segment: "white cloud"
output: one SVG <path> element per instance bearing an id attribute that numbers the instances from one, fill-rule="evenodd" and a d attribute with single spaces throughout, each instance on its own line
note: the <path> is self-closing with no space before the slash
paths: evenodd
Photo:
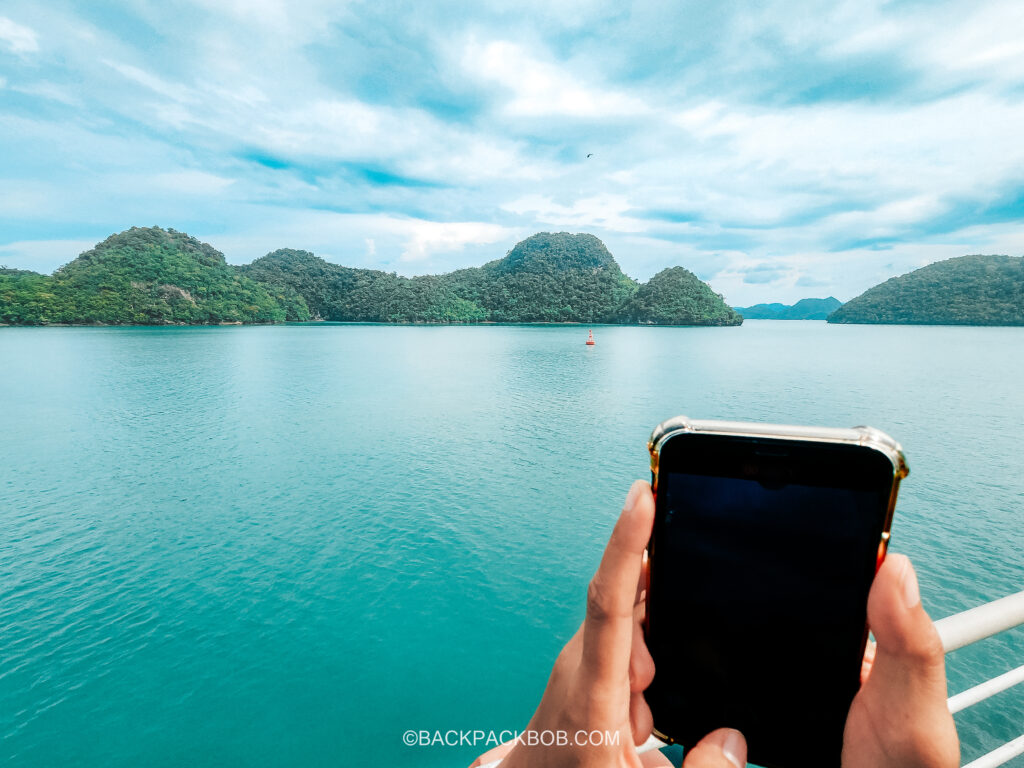
<path id="1" fill-rule="evenodd" d="M 530 154 L 528 147 L 501 137 L 486 135 L 475 135 L 438 126 L 433 142 L 411 156 L 402 164 L 409 174 L 426 178 L 474 184 L 483 181 L 521 181 L 532 183 L 557 176 L 559 170 L 555 163 L 539 161 Z"/>
<path id="2" fill-rule="evenodd" d="M 30 75 L 6 71 L 6 88 L 42 98 L 19 100 L 19 112 L 0 110 L 0 143 L 16 161 L 0 188 L 0 209 L 12 240 L 50 220 L 66 231 L 81 222 L 106 222 L 110 229 L 154 222 L 199 233 L 210 220 L 242 261 L 281 246 L 304 247 L 347 264 L 433 272 L 497 257 L 517 238 L 541 229 L 590 230 L 606 241 L 626 271 L 642 278 L 676 262 L 715 279 L 715 287 L 742 304 L 808 289 L 798 281 L 825 280 L 839 297 L 933 254 L 982 250 L 997 231 L 1004 252 L 1024 251 L 1020 226 L 987 225 L 931 236 L 949 215 L 1015 195 L 1024 181 L 1024 89 L 1024 13 L 1010 0 L 896 4 L 873 0 L 769 0 L 754 9 L 641 7 L 596 0 L 557 4 L 536 0 L 517 10 L 491 0 L 471 8 L 422 3 L 391 17 L 371 3 L 186 0 L 187 10 L 158 3 L 130 3 L 139 27 L 162 31 L 144 43 L 116 34 L 117 26 L 84 19 L 63 7 L 12 0 L 4 11 L 44 31 L 46 56 L 33 57 Z M 35 33 L 12 35 L 0 20 L 0 58 L 8 49 L 23 57 L 40 48 Z M 774 281 L 759 288 L 743 282 L 745 266 L 778 264 Z M 895 241 L 889 251 L 833 249 L 874 238 Z M 831 84 L 844 72 L 869 81 L 851 95 Z M 806 94 L 819 88 L 826 93 L 816 104 Z"/>
<path id="3" fill-rule="evenodd" d="M 1018 84 L 1024 72 L 1024 13 L 1018 0 L 990 0 L 986 2 L 967 2 L 926 3 L 886 17 L 882 8 L 864 3 L 846 4 L 845 20 L 821 27 L 827 38 L 823 41 L 823 53 L 838 60 L 850 55 L 887 53 L 898 51 L 908 64 L 919 68 L 928 80 L 938 82 L 951 77 L 955 79 L 983 77 L 989 84 Z"/>
<path id="4" fill-rule="evenodd" d="M 900 235 L 907 227 L 934 219 L 946 212 L 947 207 L 936 194 L 926 193 L 897 200 L 866 211 L 852 211 L 835 214 L 824 218 L 821 224 L 836 234 L 860 239 L 881 238 Z"/>
<path id="5" fill-rule="evenodd" d="M 808 296 L 824 297 L 832 294 L 842 301 L 847 301 L 871 287 L 887 279 L 940 260 L 976 253 L 1020 255 L 1024 248 L 1024 238 L 1018 223 L 1011 223 L 969 227 L 944 235 L 941 240 L 897 243 L 883 250 L 860 248 L 837 253 L 808 250 L 775 257 L 766 263 L 778 267 L 779 272 L 768 284 L 753 284 L 743 281 L 750 267 L 758 263 L 750 255 L 742 253 L 727 254 L 727 264 L 712 277 L 710 282 L 716 291 L 723 293 L 731 304 L 741 306 L 767 301 L 790 303 Z"/>
<path id="6" fill-rule="evenodd" d="M 452 183 L 474 183 L 481 180 L 506 179 L 540 180 L 550 173 L 544 165 L 526 157 L 519 143 L 500 136 L 484 135 L 444 123 L 424 110 L 371 105 L 360 101 L 332 99 L 319 101 L 289 109 L 263 110 L 255 120 L 238 120 L 236 115 L 219 116 L 216 125 L 219 132 L 246 138 L 251 144 L 272 153 L 298 158 L 317 158 L 374 163 L 393 168 L 400 174 Z"/>
<path id="7" fill-rule="evenodd" d="M 260 108 L 269 103 L 270 99 L 261 89 L 251 84 L 239 84 L 232 87 L 221 87 L 214 84 L 209 84 L 208 89 L 212 95 L 221 99 L 236 102 L 242 106 Z"/>
<path id="8" fill-rule="evenodd" d="M 587 27 L 622 13 L 622 4 L 614 0 L 559 0 L 555 3 L 550 0 L 519 0 L 516 5 L 522 10 L 527 18 L 541 20 L 560 29 L 574 30 Z M 484 4 L 505 18 L 509 15 L 507 0 L 486 0 Z"/>
<path id="9" fill-rule="evenodd" d="M 648 114 L 651 110 L 642 100 L 630 94 L 604 86 L 586 84 L 581 76 L 551 62 L 542 61 L 528 54 L 520 44 L 504 41 L 493 41 L 482 45 L 471 39 L 465 47 L 462 64 L 467 74 L 501 85 L 512 92 L 513 98 L 504 105 L 504 111 L 513 116 L 530 117 L 546 115 L 563 115 L 604 119 Z"/>
<path id="10" fill-rule="evenodd" d="M 948 14 L 943 21 L 950 22 L 937 25 L 929 45 L 916 44 L 914 54 L 927 65 L 956 72 L 964 72 L 994 80 L 1019 84 L 1020 79 L 1024 74 L 1024 13 L 1018 1 L 979 4 L 967 8 L 959 18 L 949 19 Z"/>
<path id="11" fill-rule="evenodd" d="M 226 19 L 230 28 L 245 27 L 248 32 L 256 31 L 267 36 L 279 44 L 298 45 L 314 40 L 327 34 L 332 23 L 349 15 L 349 2 L 334 0 L 305 0 L 301 4 L 288 0 L 191 0 L 192 4 L 209 13 Z"/>
<path id="12" fill-rule="evenodd" d="M 756 107 L 714 101 L 698 103 L 675 112 L 665 131 L 652 130 L 643 140 L 651 148 L 619 179 L 635 188 L 634 200 L 638 206 L 696 210 L 704 221 L 736 226 L 768 227 L 759 238 L 814 236 L 826 251 L 863 227 L 903 235 L 911 225 L 936 220 L 956 201 L 994 198 L 1024 178 L 1024 145 L 1019 141 L 1017 128 L 1024 120 L 1024 103 L 981 92 L 966 92 L 933 101 L 906 104 L 840 103 L 796 106 Z"/>
<path id="13" fill-rule="evenodd" d="M 223 88 L 204 83 L 191 87 L 165 80 L 133 66 L 106 62 L 119 73 L 169 100 L 150 105 L 140 114 L 132 114 L 160 130 L 202 131 L 218 142 L 242 143 L 270 154 L 300 161 L 336 160 L 371 164 L 394 169 L 397 174 L 449 183 L 472 183 L 488 179 L 521 179 L 537 181 L 552 173 L 545 164 L 526 157 L 523 144 L 500 136 L 482 134 L 447 124 L 422 109 L 376 105 L 350 98 L 319 98 L 307 103 L 267 105 L 263 93 L 252 86 L 233 93 L 233 103 L 226 101 Z"/>
<path id="14" fill-rule="evenodd" d="M 193 91 L 187 87 L 180 84 L 169 82 L 145 70 L 130 64 L 104 59 L 103 62 L 126 78 L 160 95 L 178 102 L 192 102 L 196 101 Z"/>
<path id="15" fill-rule="evenodd" d="M 669 121 L 685 129 L 698 138 L 705 140 L 716 137 L 741 134 L 750 127 L 752 120 L 749 116 L 735 110 L 730 110 L 726 104 L 716 99 L 700 103 L 669 116 Z"/>
<path id="16" fill-rule="evenodd" d="M 0 41 L 12 52 L 16 54 L 32 53 L 39 50 L 37 35 L 31 28 L 17 23 L 9 18 L 0 16 Z"/>
<path id="17" fill-rule="evenodd" d="M 41 210 L 47 210 L 53 188 L 51 185 L 33 180 L 10 178 L 2 178 L 0 182 L 0 218 L 6 218 L 16 220 L 29 218 Z"/>
<path id="18" fill-rule="evenodd" d="M 569 206 L 556 203 L 549 197 L 537 194 L 530 194 L 501 205 L 502 209 L 519 215 L 534 214 L 534 219 L 540 223 L 575 229 L 594 227 L 620 232 L 641 232 L 647 229 L 647 223 L 626 215 L 633 207 L 625 195 L 605 194 L 577 199 Z"/>
<path id="19" fill-rule="evenodd" d="M 82 105 L 81 98 L 69 89 L 46 81 L 42 81 L 24 85 L 11 86 L 10 90 L 58 102 L 70 106 L 78 107 Z M 0 88 L 5 83 L 0 77 Z"/>
<path id="20" fill-rule="evenodd" d="M 251 206 L 245 211 L 248 224 L 241 233 L 211 236 L 208 242 L 224 252 L 230 263 L 246 263 L 276 248 L 287 247 L 309 250 L 329 261 L 349 266 L 394 269 L 405 264 L 404 274 L 422 274 L 448 271 L 466 265 L 458 262 L 458 254 L 467 249 L 495 247 L 491 258 L 497 257 L 523 235 L 519 230 L 489 222 L 467 221 L 442 222 L 383 214 L 343 213 L 297 209 L 285 210 L 269 206 Z M 200 230 L 190 233 L 202 239 L 207 239 Z M 484 260 L 474 257 L 471 263 L 476 266 Z M 365 245 L 357 250 L 358 242 Z"/>
<path id="21" fill-rule="evenodd" d="M 434 253 L 458 251 L 471 244 L 484 245 L 495 243 L 507 237 L 512 230 L 502 226 L 483 222 L 438 222 L 415 220 L 391 220 L 390 225 L 399 230 L 405 230 L 407 239 L 401 255 L 402 261 L 408 262 L 424 260 Z"/>
<path id="22" fill-rule="evenodd" d="M 193 195 L 212 195 L 221 193 L 236 180 L 200 171 L 174 171 L 176 172 L 159 173 L 147 178 L 155 186 L 165 190 L 177 193 Z"/>

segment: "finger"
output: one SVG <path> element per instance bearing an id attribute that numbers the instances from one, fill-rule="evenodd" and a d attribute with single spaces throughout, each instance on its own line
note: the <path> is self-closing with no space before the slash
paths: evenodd
<path id="1" fill-rule="evenodd" d="M 917 576 L 908 558 L 894 554 L 887 557 L 876 576 L 869 595 L 868 606 L 869 625 L 877 643 L 870 674 L 862 690 L 865 702 L 895 733 L 902 732 L 902 743 L 927 743 L 938 765 L 958 765 L 959 749 L 952 717 L 948 710 L 943 648 L 939 636 L 921 603 Z"/>
<path id="2" fill-rule="evenodd" d="M 478 768 L 504 758 L 512 749 L 515 745 L 515 740 L 511 740 L 489 750 L 476 758 L 469 768 Z"/>
<path id="3" fill-rule="evenodd" d="M 653 525 L 654 501 L 649 484 L 643 481 L 636 481 L 631 488 L 622 512 L 612 533 L 598 569 L 591 581 L 588 590 L 586 617 L 584 622 L 582 663 L 593 683 L 615 685 L 627 679 L 634 624 L 634 602 L 643 556 Z"/>
<path id="4" fill-rule="evenodd" d="M 864 657 L 862 660 L 862 666 L 860 676 L 861 685 L 863 685 L 869 677 L 874 660 L 876 651 L 876 642 L 869 640 L 866 645 Z"/>
<path id="5" fill-rule="evenodd" d="M 939 636 L 921 603 L 917 578 L 909 559 L 902 555 L 894 554 L 887 557 L 877 574 L 869 594 L 868 607 L 869 625 L 876 639 L 876 648 L 872 665 L 873 670 L 884 671 L 886 676 L 885 685 L 892 686 L 898 683 L 903 688 L 913 688 L 915 694 L 926 695 L 930 698 L 945 698 L 944 654 Z"/>
<path id="6" fill-rule="evenodd" d="M 649 559 L 645 548 L 641 562 L 641 570 L 637 585 L 634 601 L 634 605 L 642 605 L 645 603 L 649 572 Z"/>
<path id="7" fill-rule="evenodd" d="M 668 757 L 658 750 L 653 750 L 640 755 L 640 761 L 642 768 L 670 768 L 674 765 Z"/>
<path id="8" fill-rule="evenodd" d="M 635 611 L 635 617 L 629 665 L 629 683 L 631 692 L 637 693 L 646 690 L 653 680 L 655 672 L 654 661 L 646 645 L 641 621 L 642 613 L 642 606 L 636 606 Z"/>
<path id="9" fill-rule="evenodd" d="M 650 709 L 642 693 L 635 693 L 631 695 L 629 712 L 630 722 L 634 745 L 639 746 L 649 738 L 653 730 L 653 717 Z"/>
<path id="10" fill-rule="evenodd" d="M 747 745 L 744 736 L 738 730 L 727 728 L 720 728 L 707 735 L 686 753 L 682 768 L 743 768 L 746 764 Z"/>

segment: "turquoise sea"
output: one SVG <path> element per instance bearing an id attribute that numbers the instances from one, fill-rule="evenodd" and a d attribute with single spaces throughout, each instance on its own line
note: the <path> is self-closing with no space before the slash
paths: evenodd
<path id="1" fill-rule="evenodd" d="M 407 747 L 405 730 L 522 728 L 540 696 L 553 658 L 582 617 L 585 589 L 631 479 L 647 476 L 646 438 L 654 424 L 671 415 L 880 427 L 902 441 L 910 463 L 893 530 L 893 548 L 911 555 L 919 570 L 926 607 L 939 617 L 1024 589 L 1024 328 L 829 326 L 822 322 L 751 321 L 735 329 L 595 327 L 597 347 L 585 348 L 586 327 L 397 327 L 346 325 L 208 328 L 0 328 L 0 764 L 15 766 L 463 766 L 481 750 L 470 747 Z M 1024 690 L 1018 687 L 958 716 L 965 762 L 1024 731 Z M 1024 632 L 1018 630 L 949 656 L 951 693 L 1024 662 Z"/>

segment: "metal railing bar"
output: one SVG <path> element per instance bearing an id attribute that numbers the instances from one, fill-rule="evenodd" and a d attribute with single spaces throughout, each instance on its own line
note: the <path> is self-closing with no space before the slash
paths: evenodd
<path id="1" fill-rule="evenodd" d="M 994 768 L 1007 762 L 1013 758 L 1024 753 L 1024 735 L 1015 739 L 965 765 L 961 768 Z"/>
<path id="2" fill-rule="evenodd" d="M 944 651 L 948 653 L 1024 623 L 1024 590 L 1017 593 L 937 621 L 935 625 L 943 644 Z"/>
<path id="3" fill-rule="evenodd" d="M 948 699 L 948 705 L 951 713 L 956 713 L 1024 681 L 1024 665 L 996 677 L 995 677 L 953 696 Z"/>
<path id="4" fill-rule="evenodd" d="M 944 652 L 948 653 L 1024 623 L 1024 590 L 1017 593 L 933 622 L 942 641 Z M 951 713 L 955 713 L 1024 681 L 1024 665 L 975 686 L 949 698 L 948 705 Z M 967 764 L 961 768 L 995 768 L 1024 753 L 1024 734 Z M 664 746 L 662 742 L 652 735 L 637 751 L 644 752 Z M 494 768 L 503 762 L 499 759 L 485 764 L 479 768 Z"/>

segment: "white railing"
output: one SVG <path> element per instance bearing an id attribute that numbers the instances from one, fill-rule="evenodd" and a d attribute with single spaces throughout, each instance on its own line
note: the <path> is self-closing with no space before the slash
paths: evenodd
<path id="1" fill-rule="evenodd" d="M 943 642 L 944 651 L 948 653 L 1024 623 L 1024 591 L 937 621 L 935 625 Z M 1024 681 L 1024 664 L 953 696 L 948 699 L 949 710 L 953 713 L 958 712 Z M 1024 734 L 967 764 L 964 768 L 994 768 L 1024 753 Z"/>
<path id="2" fill-rule="evenodd" d="M 945 652 L 949 653 L 1024 623 L 1024 591 L 934 622 Z M 1024 681 L 1024 665 L 984 682 L 949 698 L 948 703 L 951 713 L 956 713 Z M 1024 753 L 1024 734 L 967 764 L 961 768 L 995 768 Z M 666 746 L 653 735 L 636 750 L 640 753 Z M 494 768 L 500 764 L 500 759 L 483 765 L 479 768 Z"/>
<path id="3" fill-rule="evenodd" d="M 1024 623 L 1024 591 L 1023 591 L 934 622 L 942 640 L 944 649 L 947 653 Z"/>

